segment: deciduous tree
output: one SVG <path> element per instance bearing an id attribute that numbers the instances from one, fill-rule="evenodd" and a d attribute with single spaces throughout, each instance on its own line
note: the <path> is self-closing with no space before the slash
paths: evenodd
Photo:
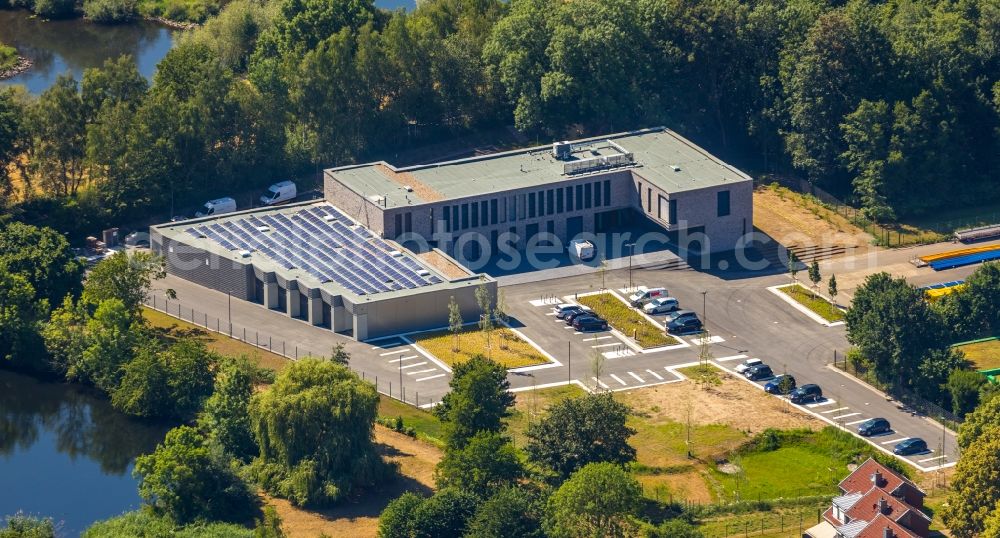
<path id="1" fill-rule="evenodd" d="M 530 460 L 553 473 L 557 480 L 563 480 L 590 463 L 607 462 L 621 466 L 635 459 L 635 449 L 628 444 L 628 440 L 636 431 L 625 424 L 630 411 L 628 406 L 615 400 L 611 394 L 601 394 L 563 400 L 551 406 L 548 415 L 538 422 L 531 424 L 526 433 L 529 440 L 525 448 Z"/>
<path id="2" fill-rule="evenodd" d="M 499 433 L 491 431 L 481 431 L 472 436 L 464 446 L 447 450 L 437 467 L 435 476 L 439 488 L 455 487 L 461 490 L 471 492 L 484 498 L 488 497 L 499 488 L 514 485 L 525 473 L 515 449 L 508 439 Z"/>
<path id="3" fill-rule="evenodd" d="M 548 500 L 545 522 L 546 532 L 552 537 L 627 536 L 633 535 L 638 527 L 636 518 L 643 491 L 639 483 L 618 465 L 610 463 L 591 463 L 579 470 L 556 490 Z"/>
<path id="4" fill-rule="evenodd" d="M 971 538 L 980 536 L 986 524 L 986 519 L 995 508 L 1000 498 L 1000 429 L 994 424 L 968 445 L 958 462 L 952 481 L 952 492 L 949 497 L 949 501 L 942 514 L 945 523 L 953 535 L 959 538 Z"/>
<path id="5" fill-rule="evenodd" d="M 515 400 L 514 395 L 510 392 L 506 369 L 499 364 L 478 354 L 467 361 L 454 366 L 452 379 L 449 383 L 451 391 L 444 396 L 440 405 L 435 408 L 435 412 L 444 424 L 445 439 L 449 449 L 462 448 L 477 432 L 501 432 L 505 426 L 502 420 L 508 417 Z"/>

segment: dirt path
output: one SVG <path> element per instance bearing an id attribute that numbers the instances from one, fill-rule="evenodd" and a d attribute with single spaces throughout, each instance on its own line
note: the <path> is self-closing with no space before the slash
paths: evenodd
<path id="1" fill-rule="evenodd" d="M 408 490 L 429 496 L 434 489 L 433 471 L 442 456 L 440 450 L 423 442 L 376 425 L 375 438 L 381 454 L 389 461 L 397 462 L 400 466 L 401 478 L 342 506 L 322 511 L 305 510 L 292 506 L 287 500 L 264 497 L 266 502 L 275 506 L 282 521 L 282 528 L 288 537 L 317 537 L 323 535 L 334 537 L 375 537 L 377 530 L 378 515 L 390 501 Z"/>

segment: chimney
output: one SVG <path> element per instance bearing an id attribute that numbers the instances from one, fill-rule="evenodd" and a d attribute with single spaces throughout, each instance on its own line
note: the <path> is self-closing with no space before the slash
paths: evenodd
<path id="1" fill-rule="evenodd" d="M 887 526 L 887 527 L 884 528 L 883 534 L 883 538 L 894 538 L 894 534 L 891 528 Z"/>
<path id="2" fill-rule="evenodd" d="M 881 497 L 878 502 L 877 508 L 879 513 L 886 515 L 888 515 L 889 507 L 887 502 L 885 498 Z"/>
<path id="3" fill-rule="evenodd" d="M 883 481 L 882 476 L 879 470 L 875 470 L 871 476 L 871 481 L 873 485 L 877 487 L 881 487 L 882 481 Z"/>

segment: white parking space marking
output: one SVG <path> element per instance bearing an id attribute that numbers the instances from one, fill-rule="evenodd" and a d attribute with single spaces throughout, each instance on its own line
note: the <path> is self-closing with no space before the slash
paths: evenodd
<path id="1" fill-rule="evenodd" d="M 561 303 L 550 300 L 545 300 L 535 299 L 528 302 L 533 306 L 538 307 L 549 305 L 550 306 L 554 306 Z"/>
<path id="2" fill-rule="evenodd" d="M 628 374 L 630 375 L 641 383 L 645 383 L 645 380 L 633 372 L 629 371 Z"/>
<path id="3" fill-rule="evenodd" d="M 858 420 L 851 422 L 844 424 L 846 425 L 854 425 L 862 423 L 867 421 L 869 419 L 860 419 L 862 420 Z"/>
<path id="4" fill-rule="evenodd" d="M 837 420 L 854 416 L 858 416 L 858 415 L 862 414 L 858 412 L 853 412 L 855 413 L 850 413 L 833 417 L 832 418 L 833 420 Z"/>
<path id="5" fill-rule="evenodd" d="M 620 351 L 606 352 L 602 353 L 604 357 L 610 359 L 626 357 L 635 355 L 635 352 L 629 349 L 627 349 Z"/>
<path id="6" fill-rule="evenodd" d="M 745 359 L 749 357 L 746 355 L 740 354 L 738 355 L 728 356 L 726 357 L 715 359 L 718 362 L 722 362 L 736 360 Z"/>
<path id="7" fill-rule="evenodd" d="M 583 339 L 584 342 L 591 341 L 602 340 L 612 338 L 614 338 L 610 335 L 607 335 L 603 336 L 587 338 Z"/>
<path id="8" fill-rule="evenodd" d="M 934 457 L 918 460 L 918 463 L 923 463 L 937 460 L 944 459 L 948 457 L 947 455 L 944 455 L 940 456 Z"/>
<path id="9" fill-rule="evenodd" d="M 402 366 L 401 365 L 400 370 L 404 370 L 415 367 L 428 364 L 427 360 L 422 362 L 421 362 L 405 365 L 407 366 Z"/>
<path id="10" fill-rule="evenodd" d="M 422 378 L 419 378 L 414 381 L 419 382 L 437 378 L 443 377 L 447 374 L 441 373 L 443 374 L 439 374 Z"/>
<path id="11" fill-rule="evenodd" d="M 692 343 L 697 346 L 704 345 L 705 343 L 712 344 L 725 342 L 725 340 L 719 336 L 713 335 L 707 338 L 695 338 L 691 339 Z"/>
<path id="12" fill-rule="evenodd" d="M 395 363 L 414 359 L 420 357 L 417 355 L 411 355 L 413 356 L 402 357 L 397 359 L 393 359 L 388 361 L 390 363 Z"/>
<path id="13" fill-rule="evenodd" d="M 564 328 L 564 329 L 571 330 L 574 328 L 571 326 L 567 326 L 565 327 Z"/>
<path id="14" fill-rule="evenodd" d="M 610 388 L 607 384 L 595 377 L 592 377 L 593 380 L 598 383 L 598 385 L 605 389 L 610 389 Z"/>
<path id="15" fill-rule="evenodd" d="M 830 405 L 836 402 L 835 401 L 831 399 L 823 402 L 808 404 L 805 407 L 811 408 L 829 405 Z"/>
<path id="16" fill-rule="evenodd" d="M 437 371 L 437 368 L 429 368 L 431 369 L 427 369 L 411 372 L 407 372 L 407 375 L 413 376 L 431 372 L 436 371 Z"/>
<path id="17" fill-rule="evenodd" d="M 825 414 L 827 414 L 845 410 L 849 409 L 849 407 L 841 407 L 839 408 L 827 411 L 823 411 L 822 413 Z"/>
<path id="18" fill-rule="evenodd" d="M 409 351 L 411 350 L 407 347 L 405 348 L 391 351 L 383 353 L 380 353 L 380 356 L 384 356 L 395 355 L 405 352 Z M 381 348 L 384 349 L 386 348 Z"/>
<path id="19" fill-rule="evenodd" d="M 610 374 L 610 377 L 614 379 L 620 383 L 622 385 L 627 385 L 627 383 L 620 378 L 618 377 L 614 374 Z"/>
<path id="20" fill-rule="evenodd" d="M 599 348 L 608 347 L 619 346 L 622 344 L 618 343 L 607 343 L 609 344 L 592 345 L 591 348 Z"/>
<path id="21" fill-rule="evenodd" d="M 664 378 L 655 372 L 649 369 L 648 369 L 645 371 L 652 375 L 657 379 L 659 380 L 663 380 Z"/>
<path id="22" fill-rule="evenodd" d="M 910 438 L 908 437 L 904 437 L 892 440 L 883 442 L 881 442 L 881 445 L 886 445 L 898 443 L 906 440 Z"/>
<path id="23" fill-rule="evenodd" d="M 555 312 L 545 313 L 546 316 L 555 316 L 559 313 Z"/>

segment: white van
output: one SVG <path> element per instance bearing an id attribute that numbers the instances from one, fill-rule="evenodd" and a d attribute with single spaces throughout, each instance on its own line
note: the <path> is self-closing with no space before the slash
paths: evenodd
<path id="1" fill-rule="evenodd" d="M 594 245 L 590 241 L 575 239 L 570 242 L 570 251 L 575 254 L 578 259 L 585 261 L 591 259 L 595 256 L 595 250 Z"/>
<path id="2" fill-rule="evenodd" d="M 228 197 L 207 201 L 204 205 L 203 210 L 196 213 L 197 217 L 213 216 L 236 211 L 237 207 L 236 202 L 233 198 Z"/>
<path id="3" fill-rule="evenodd" d="M 638 291 L 629 297 L 629 301 L 632 306 L 637 308 L 641 307 L 655 298 L 664 297 L 668 297 L 668 291 L 664 288 L 660 287 L 658 288 L 651 288 Z"/>
<path id="4" fill-rule="evenodd" d="M 297 188 L 294 182 L 287 180 L 272 184 L 266 193 L 260 197 L 261 203 L 265 205 L 273 205 L 294 199 L 297 195 Z"/>

